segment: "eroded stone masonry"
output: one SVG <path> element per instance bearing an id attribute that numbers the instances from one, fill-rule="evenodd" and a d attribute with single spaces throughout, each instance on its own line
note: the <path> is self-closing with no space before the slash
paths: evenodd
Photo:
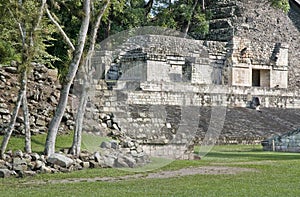
<path id="1" fill-rule="evenodd" d="M 111 113 L 115 122 L 122 132 L 134 139 L 143 146 L 144 151 L 152 156 L 160 156 L 180 159 L 190 158 L 194 143 L 210 143 L 214 141 L 218 143 L 258 143 L 266 137 L 291 130 L 300 126 L 297 120 L 300 116 L 298 109 L 300 107 L 299 82 L 299 32 L 295 23 L 281 12 L 267 5 L 259 6 L 260 1 L 211 1 L 209 8 L 215 13 L 211 22 L 211 32 L 205 40 L 194 40 L 171 36 L 145 35 L 132 37 L 120 45 L 116 51 L 99 52 L 94 55 L 93 62 L 96 72 L 94 89 L 96 93 L 92 100 L 95 108 L 104 113 Z M 258 98 L 260 103 L 261 111 L 249 109 L 254 98 Z M 86 131 L 100 132 L 91 124 L 86 124 Z M 299 14 L 292 9 L 293 14 Z M 214 135 L 221 130 L 220 134 Z M 209 141 L 203 142 L 204 138 Z"/>
<path id="2" fill-rule="evenodd" d="M 155 156 L 166 156 L 174 158 L 188 158 L 190 149 L 194 142 L 201 142 L 214 118 L 210 116 L 213 110 L 220 108 L 250 107 L 251 100 L 255 97 L 259 97 L 261 106 L 267 108 L 300 108 L 299 92 L 288 89 L 288 55 L 289 45 L 285 43 L 274 43 L 272 47 L 264 47 L 264 54 L 256 49 L 258 44 L 245 38 L 233 37 L 231 41 L 227 42 L 193 40 L 175 37 L 152 35 L 145 35 L 131 38 L 122 46 L 120 55 L 114 58 L 108 56 L 113 53 L 106 52 L 108 57 L 103 59 L 114 59 L 110 65 L 99 64 L 99 59 L 96 54 L 94 61 L 96 67 L 102 65 L 95 70 L 104 72 L 105 78 L 95 86 L 96 93 L 94 102 L 102 112 L 114 114 L 114 120 L 125 134 L 137 140 L 148 154 Z M 226 143 L 233 138 L 241 140 L 246 143 L 257 142 L 265 136 L 260 130 L 251 134 L 239 133 L 227 135 L 231 132 L 227 130 L 216 139 L 221 143 Z M 200 116 L 206 116 L 205 120 Z"/>

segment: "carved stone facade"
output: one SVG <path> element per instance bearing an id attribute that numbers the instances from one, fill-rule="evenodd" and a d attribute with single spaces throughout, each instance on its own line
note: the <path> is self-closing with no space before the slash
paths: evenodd
<path id="1" fill-rule="evenodd" d="M 245 38 L 250 40 L 251 44 L 255 43 L 255 47 L 251 49 L 258 54 L 264 59 L 269 58 L 273 52 L 269 51 L 279 46 L 273 46 L 277 43 L 287 44 L 288 48 L 288 63 L 287 65 L 289 70 L 288 75 L 288 88 L 296 90 L 300 87 L 300 35 L 300 8 L 299 1 L 291 0 L 290 1 L 291 8 L 288 14 L 279 9 L 277 9 L 270 5 L 270 1 L 264 0 L 211 0 L 207 2 L 207 9 L 212 13 L 212 17 L 210 21 L 210 30 L 204 39 L 219 41 L 230 41 L 235 36 L 245 39 Z M 279 77 L 283 77 L 286 73 L 281 69 L 274 72 L 273 78 Z M 278 85 L 284 86 L 284 84 L 270 83 L 271 87 Z M 272 78 L 272 71 L 270 71 L 270 75 Z M 268 55 L 265 57 L 262 55 Z M 267 73 L 262 73 L 263 75 Z"/>
<path id="2" fill-rule="evenodd" d="M 177 37 L 150 35 L 144 35 L 131 38 L 119 48 L 119 52 L 104 52 L 109 57 L 95 56 L 93 62 L 95 63 L 96 69 L 104 73 L 105 80 L 108 85 L 108 91 L 103 83 L 95 95 L 95 102 L 99 105 L 98 109 L 105 113 L 112 113 L 115 121 L 126 135 L 136 140 L 149 155 L 181 159 L 190 158 L 194 141 L 198 139 L 203 140 L 208 127 L 203 126 L 215 121 L 199 118 L 203 116 L 209 118 L 212 114 L 205 114 L 207 110 L 211 110 L 215 107 L 249 107 L 249 103 L 254 96 L 259 97 L 262 108 L 300 108 L 300 97 L 299 92 L 287 90 L 288 74 L 287 64 L 288 60 L 288 45 L 275 43 L 271 47 L 259 48 L 256 43 L 245 38 L 235 37 L 229 42 L 193 40 Z M 260 133 L 251 134 L 239 133 L 229 134 L 232 130 L 226 127 L 225 132 L 215 139 L 221 143 L 230 141 L 231 137 L 244 141 L 258 142 L 266 135 L 267 131 Z M 99 59 L 108 59 L 109 66 L 100 64 Z M 103 73 L 95 74 L 102 77 Z M 101 69 L 96 68 L 100 65 Z"/>
<path id="3" fill-rule="evenodd" d="M 229 78 L 229 85 L 234 86 L 250 86 L 272 88 L 288 88 L 288 45 L 283 43 L 275 43 L 273 48 L 266 47 L 264 48 L 260 48 L 253 42 L 245 38 L 233 37 L 230 43 L 230 53 L 227 59 L 227 63 Z"/>
<path id="4" fill-rule="evenodd" d="M 228 42 L 193 40 L 175 37 L 151 35 L 139 36 L 128 41 L 131 45 L 136 47 L 122 53 L 110 67 L 106 65 L 106 79 L 113 80 L 120 79 L 125 80 L 176 82 L 184 82 L 194 84 L 210 84 L 236 86 L 275 88 L 288 88 L 288 45 L 284 43 L 274 43 L 272 46 L 269 44 L 262 48 L 258 43 L 252 42 L 246 38 L 234 37 Z M 138 44 L 146 41 L 150 43 L 144 46 Z"/>

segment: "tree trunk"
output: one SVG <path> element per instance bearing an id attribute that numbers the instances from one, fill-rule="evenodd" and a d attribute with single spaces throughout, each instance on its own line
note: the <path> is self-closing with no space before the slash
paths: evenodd
<path id="1" fill-rule="evenodd" d="M 97 19 L 93 27 L 92 34 L 91 38 L 90 43 L 89 53 L 94 52 L 94 49 L 97 37 L 98 30 L 100 26 L 100 23 L 105 12 L 109 7 L 110 3 L 110 0 L 107 0 L 107 1 L 105 5 L 102 9 L 97 16 Z"/>
<path id="2" fill-rule="evenodd" d="M 4 137 L 1 144 L 0 157 L 3 158 L 10 138 L 12 133 L 13 132 L 16 120 L 24 95 L 25 97 L 24 92 L 24 87 L 26 86 L 26 82 L 28 81 L 24 80 L 24 79 L 26 75 L 26 71 L 23 71 L 22 74 L 21 82 L 21 86 L 19 91 L 17 100 L 16 105 L 13 112 L 10 122 Z"/>
<path id="3" fill-rule="evenodd" d="M 82 92 L 81 90 L 80 100 L 76 116 L 75 123 L 75 129 L 72 147 L 70 149 L 70 153 L 77 156 L 80 154 L 81 148 L 82 130 L 83 126 L 84 114 L 85 113 L 88 96 L 87 90 L 91 84 L 89 81 L 88 77 L 92 75 L 93 71 L 91 67 L 90 63 L 94 50 L 97 37 L 97 33 L 100 26 L 100 23 L 102 18 L 110 3 L 110 0 L 108 0 L 106 4 L 97 16 L 97 19 L 93 27 L 92 34 L 90 41 L 90 45 L 88 54 L 86 58 L 85 64 L 81 66 L 83 77 Z"/>
<path id="4" fill-rule="evenodd" d="M 68 97 L 71 85 L 75 77 L 82 55 L 85 44 L 86 39 L 90 20 L 90 0 L 85 0 L 84 3 L 83 10 L 84 8 L 84 18 L 83 18 L 78 38 L 76 50 L 75 50 L 73 59 L 70 65 L 69 70 L 62 88 L 60 94 L 59 102 L 54 116 L 51 121 L 49 126 L 48 133 L 46 141 L 44 153 L 48 156 L 53 153 L 55 152 L 55 146 L 56 138 L 59 126 L 63 116 L 65 110 L 67 105 Z"/>
<path id="5" fill-rule="evenodd" d="M 191 18 L 189 19 L 187 24 L 184 30 L 183 29 L 184 37 L 185 38 L 186 38 L 190 27 L 193 16 L 197 5 L 199 0 L 195 0 L 194 4 L 191 11 Z"/>
<path id="6" fill-rule="evenodd" d="M 154 2 L 154 0 L 149 0 L 147 4 L 144 6 L 145 12 L 145 16 L 147 19 L 148 16 L 151 12 Z"/>
<path id="7" fill-rule="evenodd" d="M 27 80 L 28 80 L 27 76 L 27 72 L 25 69 L 24 74 L 24 81 L 23 94 L 22 103 L 23 117 L 24 121 L 25 139 L 25 151 L 26 153 L 30 153 L 32 152 L 31 147 L 31 141 L 30 124 L 29 115 L 27 99 Z"/>
<path id="8" fill-rule="evenodd" d="M 70 153 L 71 154 L 78 156 L 80 154 L 81 148 L 82 131 L 82 127 L 84 118 L 85 108 L 86 110 L 87 98 L 88 98 L 86 89 L 86 85 L 85 81 L 83 85 L 82 83 L 82 92 L 80 96 L 80 100 L 76 116 L 75 123 L 75 130 L 74 134 L 73 143 L 71 148 Z"/>

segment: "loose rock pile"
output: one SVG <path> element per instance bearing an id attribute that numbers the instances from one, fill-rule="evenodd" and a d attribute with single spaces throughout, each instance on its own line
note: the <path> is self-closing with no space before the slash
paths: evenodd
<path id="1" fill-rule="evenodd" d="M 5 155 L 4 159 L 0 161 L 0 178 L 4 178 L 12 176 L 19 177 L 32 176 L 38 173 L 49 173 L 68 172 L 90 168 L 108 168 L 112 167 L 117 168 L 131 168 L 144 165 L 149 162 L 149 158 L 138 145 L 131 141 L 124 142 L 121 144 L 114 140 L 107 142 L 103 142 L 99 148 L 99 151 L 92 153 L 84 151 L 77 157 L 67 154 L 68 150 L 66 149 L 61 152 L 52 154 L 48 157 L 35 153 L 28 154 L 18 150 L 14 152 L 8 151 Z"/>

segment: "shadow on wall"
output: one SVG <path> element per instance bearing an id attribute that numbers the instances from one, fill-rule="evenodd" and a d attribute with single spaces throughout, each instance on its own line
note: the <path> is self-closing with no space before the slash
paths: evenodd
<path id="1" fill-rule="evenodd" d="M 299 32 L 300 30 L 300 1 L 291 0 L 289 1 L 290 5 L 290 10 L 288 14 L 289 18 L 291 19 L 298 30 Z"/>

